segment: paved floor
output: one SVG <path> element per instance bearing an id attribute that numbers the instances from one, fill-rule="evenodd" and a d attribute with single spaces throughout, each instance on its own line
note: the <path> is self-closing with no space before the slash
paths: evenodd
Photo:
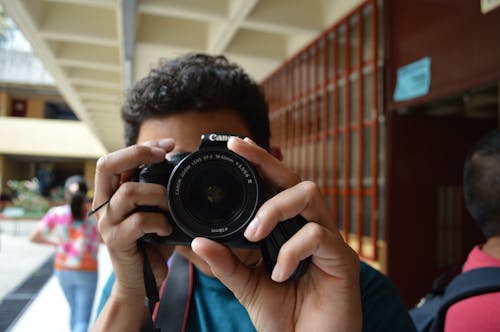
<path id="1" fill-rule="evenodd" d="M 38 268 L 44 261 L 52 256 L 54 249 L 47 246 L 41 246 L 30 242 L 26 236 L 22 235 L 17 236 L 2 232 L 0 235 L 0 265 L 1 269 L 0 278 L 0 299 L 4 298 L 7 294 Z"/>
<path id="2" fill-rule="evenodd" d="M 33 294 L 21 294 L 15 291 L 21 284 L 38 272 L 39 268 L 52 257 L 54 249 L 44 246 L 31 243 L 27 238 L 36 223 L 28 221 L 15 224 L 2 220 L 0 224 L 0 303 L 5 303 L 14 296 L 19 297 L 25 296 L 27 300 L 14 321 L 8 326 L 7 331 L 11 332 L 40 331 L 65 332 L 69 331 L 69 309 L 56 279 L 50 276 L 41 289 Z M 101 245 L 99 252 L 99 277 L 93 314 L 103 285 L 111 270 L 111 266 L 105 245 Z"/>

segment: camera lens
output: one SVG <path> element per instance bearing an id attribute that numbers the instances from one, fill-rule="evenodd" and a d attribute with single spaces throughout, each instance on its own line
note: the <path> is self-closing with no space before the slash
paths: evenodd
<path id="1" fill-rule="evenodd" d="M 241 211 L 245 202 L 244 195 L 245 188 L 233 170 L 220 167 L 220 165 L 207 165 L 200 169 L 196 170 L 187 180 L 183 192 L 182 199 L 186 209 L 194 218 L 199 223 L 215 226 L 222 226 L 228 223 L 236 217 Z"/>
<path id="2" fill-rule="evenodd" d="M 175 167 L 171 175 L 168 186 L 168 193 L 170 213 L 174 221 L 184 233 L 192 237 L 201 236 L 216 239 L 225 240 L 239 232 L 252 220 L 262 199 L 260 184 L 257 173 L 247 160 L 228 150 L 214 147 L 201 149 L 187 156 Z"/>

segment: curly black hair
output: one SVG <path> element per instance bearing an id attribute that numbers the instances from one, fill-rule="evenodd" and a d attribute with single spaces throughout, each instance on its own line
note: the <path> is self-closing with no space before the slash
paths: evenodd
<path id="1" fill-rule="evenodd" d="M 464 168 L 464 196 L 467 208 L 474 219 L 481 229 L 482 233 L 487 239 L 495 235 L 500 235 L 500 129 L 495 129 L 481 137 L 472 148 L 467 155 Z"/>
<path id="2" fill-rule="evenodd" d="M 158 66 L 152 69 L 146 77 L 136 83 L 128 93 L 121 112 L 125 125 L 125 142 L 127 146 L 136 144 L 140 127 L 145 120 L 195 110 L 203 112 L 221 108 L 232 110 L 238 114 L 248 127 L 254 141 L 263 148 L 269 150 L 270 128 L 268 113 L 268 106 L 263 92 L 260 86 L 246 74 L 242 68 L 235 64 L 230 63 L 224 56 L 214 56 L 203 54 L 188 54 L 171 60 L 160 59 Z"/>

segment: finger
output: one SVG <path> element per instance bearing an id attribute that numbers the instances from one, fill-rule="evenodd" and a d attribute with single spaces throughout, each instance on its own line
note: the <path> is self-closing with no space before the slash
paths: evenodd
<path id="1" fill-rule="evenodd" d="M 250 161 L 259 171 L 262 176 L 276 189 L 281 190 L 288 188 L 298 183 L 300 180 L 299 176 L 293 172 L 283 163 L 270 154 L 264 149 L 258 146 L 252 141 L 246 138 L 243 140 L 238 137 L 231 137 L 228 141 L 228 148 L 238 154 Z"/>
<path id="2" fill-rule="evenodd" d="M 99 230 L 102 235 L 103 239 L 110 251 L 122 250 L 126 251 L 131 249 L 136 250 L 136 241 L 147 233 L 153 233 L 162 236 L 167 236 L 171 234 L 172 230 L 171 226 L 164 214 L 158 213 L 142 212 L 138 212 L 129 216 L 117 225 L 110 227 L 110 224 L 103 223 L 99 223 Z"/>
<path id="3" fill-rule="evenodd" d="M 251 241 L 257 241 L 261 240 L 271 233 L 278 223 L 299 215 L 303 217 L 307 220 L 312 220 L 330 229 L 334 228 L 330 217 L 330 213 L 326 204 L 316 184 L 309 181 L 304 181 L 292 187 L 279 193 L 267 201 L 261 206 L 253 220 L 250 223 L 245 231 L 245 237 Z"/>
<path id="4" fill-rule="evenodd" d="M 175 246 L 159 245 L 154 245 L 145 243 L 144 247 L 146 251 L 149 262 L 155 276 L 156 285 L 158 286 L 162 285 L 163 282 L 166 277 L 168 272 L 168 268 L 167 261 L 173 252 Z"/>
<path id="5" fill-rule="evenodd" d="M 163 211 L 168 211 L 167 193 L 166 188 L 162 185 L 151 183 L 140 183 L 131 181 L 123 184 L 118 188 L 111 198 L 110 202 L 106 207 L 106 212 L 110 223 L 117 224 L 140 206 L 150 206 L 157 207 Z"/>
<path id="6" fill-rule="evenodd" d="M 353 278 L 353 271 L 352 267 L 356 259 L 356 254 L 352 250 L 345 242 L 338 232 L 333 231 L 326 228 L 317 223 L 312 222 L 305 225 L 286 242 L 284 243 L 279 252 L 276 264 L 270 277 L 275 281 L 280 282 L 286 281 L 294 272 L 300 262 L 310 256 L 312 256 L 312 263 L 318 267 L 329 275 L 341 279 Z"/>
<path id="7" fill-rule="evenodd" d="M 214 275 L 232 291 L 238 299 L 242 298 L 245 289 L 254 289 L 251 283 L 256 281 L 251 278 L 252 271 L 247 267 L 238 259 L 232 254 L 231 250 L 217 242 L 204 238 L 194 238 L 191 244 L 192 250 L 209 265 Z"/>
<path id="8" fill-rule="evenodd" d="M 109 199 L 120 183 L 121 174 L 128 171 L 136 169 L 140 165 L 146 163 L 152 163 L 159 162 L 164 159 L 166 153 L 173 149 L 175 142 L 171 139 L 163 139 L 156 142 L 148 142 L 148 145 L 135 145 L 113 152 L 102 157 L 97 162 L 95 180 L 95 187 L 94 199 L 92 207 L 94 208 Z"/>

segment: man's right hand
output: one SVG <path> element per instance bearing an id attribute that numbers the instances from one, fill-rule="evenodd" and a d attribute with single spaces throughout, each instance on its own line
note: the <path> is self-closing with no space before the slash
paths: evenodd
<path id="1" fill-rule="evenodd" d="M 152 212 L 135 212 L 138 206 L 143 205 L 154 206 L 164 211 L 168 210 L 166 190 L 162 185 L 127 181 L 140 165 L 150 163 L 157 163 L 165 159 L 165 155 L 173 149 L 175 143 L 171 138 L 148 142 L 142 145 L 134 145 L 111 153 L 100 158 L 97 163 L 95 181 L 93 209 L 109 199 L 109 204 L 95 213 L 98 219 L 98 225 L 99 231 L 108 249 L 116 279 L 114 288 L 119 288 L 119 296 L 124 299 L 128 296 L 144 298 L 143 259 L 141 252 L 137 246 L 137 240 L 147 233 L 154 233 L 163 236 L 171 234 L 171 227 L 165 215 Z M 152 246 L 146 245 L 147 255 L 159 286 L 167 274 L 166 261 L 173 251 L 174 246 Z"/>

